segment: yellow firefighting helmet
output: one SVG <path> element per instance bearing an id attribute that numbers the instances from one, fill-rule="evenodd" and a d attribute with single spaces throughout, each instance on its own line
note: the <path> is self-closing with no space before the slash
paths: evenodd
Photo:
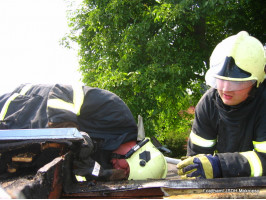
<path id="1" fill-rule="evenodd" d="M 156 179 L 161 179 L 166 177 L 167 171 L 167 163 L 163 154 L 154 146 L 150 140 L 150 138 L 145 138 L 144 141 L 149 141 L 141 147 L 128 158 L 126 159 L 129 165 L 130 169 L 128 180 L 137 180 Z"/>
<path id="2" fill-rule="evenodd" d="M 257 81 L 257 88 L 264 81 L 265 77 L 265 70 L 266 58 L 264 49 L 262 43 L 254 37 L 248 35 L 247 31 L 242 31 L 235 35 L 231 36 L 225 39 L 220 43 L 216 46 L 210 58 L 210 68 L 207 72 L 205 77 L 207 85 L 210 85 L 211 87 L 219 89 L 221 82 L 231 82 L 229 91 L 241 90 L 251 86 Z"/>
<path id="3" fill-rule="evenodd" d="M 164 155 L 154 146 L 150 140 L 151 139 L 147 137 L 142 140 L 137 145 L 135 141 L 128 142 L 121 145 L 118 149 L 113 152 L 112 157 L 113 157 L 111 161 L 115 169 L 123 169 L 128 175 L 128 180 L 136 180 L 157 179 L 161 179 L 166 177 L 167 171 L 167 164 Z"/>

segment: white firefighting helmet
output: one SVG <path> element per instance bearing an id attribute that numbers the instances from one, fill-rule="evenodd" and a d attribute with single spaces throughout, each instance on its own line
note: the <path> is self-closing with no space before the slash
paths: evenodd
<path id="1" fill-rule="evenodd" d="M 228 88 L 225 90 L 230 91 L 241 90 L 251 86 L 255 83 L 257 88 L 264 81 L 265 77 L 265 72 L 266 58 L 264 49 L 262 43 L 254 37 L 248 35 L 247 31 L 242 31 L 235 35 L 231 36 L 225 39 L 220 43 L 216 46 L 210 58 L 210 68 L 207 72 L 205 77 L 207 85 L 221 90 L 226 84 Z"/>

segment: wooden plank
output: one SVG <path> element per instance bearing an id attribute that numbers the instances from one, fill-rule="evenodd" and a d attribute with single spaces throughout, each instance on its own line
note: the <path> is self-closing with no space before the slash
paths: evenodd
<path id="1" fill-rule="evenodd" d="M 162 190 L 159 188 L 148 188 L 144 189 L 133 190 L 121 191 L 104 191 L 94 192 L 74 193 L 69 194 L 63 193 L 61 198 L 135 198 L 133 199 L 142 198 L 163 198 L 164 194 Z"/>

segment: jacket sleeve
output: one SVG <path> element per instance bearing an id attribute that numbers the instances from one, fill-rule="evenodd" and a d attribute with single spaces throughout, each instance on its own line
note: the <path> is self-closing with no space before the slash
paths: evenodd
<path id="1" fill-rule="evenodd" d="M 193 123 L 192 129 L 189 137 L 187 149 L 187 154 L 188 156 L 192 156 L 198 154 L 213 154 L 216 148 L 217 137 L 215 127 L 215 123 L 217 120 L 215 115 L 213 109 L 211 109 L 210 98 L 210 91 L 208 91 L 201 99 L 198 103 L 195 110 L 195 117 Z"/>

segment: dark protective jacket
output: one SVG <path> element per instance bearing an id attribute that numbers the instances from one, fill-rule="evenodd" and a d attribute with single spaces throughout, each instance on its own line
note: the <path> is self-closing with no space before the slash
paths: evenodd
<path id="1" fill-rule="evenodd" d="M 236 106 L 228 106 L 223 103 L 216 89 L 211 89 L 207 91 L 201 99 L 196 107 L 195 114 L 195 118 L 190 136 L 188 142 L 188 155 L 202 154 L 212 154 L 216 151 L 220 161 L 223 177 L 266 176 L 266 81 L 244 102 Z"/>
<path id="2" fill-rule="evenodd" d="M 122 143 L 137 139 L 137 126 L 131 112 L 125 103 L 115 94 L 102 89 L 85 86 L 78 86 L 62 85 L 58 84 L 54 85 L 40 85 L 22 84 L 11 93 L 0 96 L 0 129 L 20 129 L 43 128 L 47 128 L 49 123 L 73 122 L 73 123 L 77 124 L 79 130 L 88 133 L 92 139 L 93 138 L 101 140 L 100 149 L 111 151 L 117 149 L 120 145 Z"/>

